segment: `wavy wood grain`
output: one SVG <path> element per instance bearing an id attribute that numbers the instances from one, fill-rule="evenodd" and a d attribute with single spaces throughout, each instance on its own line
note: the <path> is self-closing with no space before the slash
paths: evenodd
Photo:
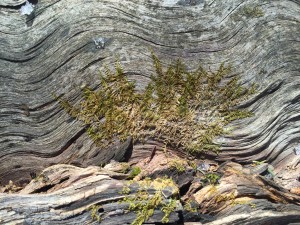
<path id="1" fill-rule="evenodd" d="M 112 67 L 117 57 L 119 58 L 130 80 L 136 80 L 139 88 L 144 88 L 153 71 L 149 48 L 153 49 L 165 65 L 181 56 L 188 64 L 190 69 L 194 69 L 200 62 L 204 67 L 213 71 L 223 62 L 233 64 L 233 75 L 239 75 L 244 85 L 259 84 L 258 93 L 242 105 L 256 114 L 252 117 L 235 122 L 229 126 L 235 128 L 232 133 L 216 140 L 221 146 L 222 152 L 215 158 L 221 162 L 231 159 L 243 163 L 250 163 L 254 160 L 265 160 L 274 166 L 275 181 L 288 190 L 299 187 L 300 156 L 294 154 L 294 148 L 300 144 L 300 55 L 300 3 L 296 0 L 253 1 L 175 0 L 123 0 L 90 1 L 68 0 L 39 0 L 32 16 L 20 16 L 19 8 L 26 0 L 2 0 L 0 4 L 0 173 L 0 185 L 6 185 L 10 179 L 21 185 L 31 181 L 30 172 L 38 173 L 48 166 L 60 163 L 67 163 L 85 167 L 105 163 L 112 159 L 122 160 L 119 155 L 129 154 L 131 147 L 129 142 L 121 147 L 113 147 L 108 150 L 98 149 L 86 135 L 84 125 L 70 118 L 54 99 L 52 93 L 64 96 L 74 103 L 78 103 L 81 98 L 80 86 L 89 85 L 96 89 L 99 85 L 97 73 L 107 65 Z M 133 146 L 131 162 L 135 163 L 151 153 L 154 144 Z M 93 38 L 104 37 L 107 41 L 104 48 L 96 48 Z M 256 7 L 264 13 L 261 17 L 245 13 L 245 9 L 253 9 Z"/>

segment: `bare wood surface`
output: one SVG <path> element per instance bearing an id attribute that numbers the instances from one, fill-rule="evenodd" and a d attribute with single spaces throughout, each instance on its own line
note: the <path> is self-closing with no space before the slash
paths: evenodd
<path id="1" fill-rule="evenodd" d="M 118 57 L 130 80 L 136 80 L 139 88 L 145 87 L 153 71 L 149 48 L 153 49 L 165 65 L 181 56 L 188 63 L 189 69 L 195 69 L 199 62 L 206 68 L 213 71 L 223 62 L 233 64 L 233 75 L 239 75 L 244 85 L 259 84 L 258 93 L 242 105 L 254 113 L 253 117 L 237 121 L 230 125 L 231 133 L 214 141 L 222 145 L 220 155 L 208 153 L 207 157 L 219 165 L 228 160 L 249 165 L 253 160 L 264 161 L 273 168 L 275 185 L 264 180 L 258 170 L 245 172 L 249 168 L 240 166 L 244 179 L 235 171 L 233 177 L 227 176 L 220 182 L 220 193 L 226 192 L 226 187 L 240 195 L 254 201 L 258 208 L 248 211 L 249 205 L 236 205 L 233 211 L 225 208 L 214 208 L 214 197 L 198 201 L 207 203 L 202 212 L 212 212 L 215 222 L 207 221 L 212 224 L 260 224 L 276 221 L 298 221 L 299 190 L 300 156 L 295 154 L 295 147 L 300 145 L 299 130 L 300 125 L 299 108 L 300 93 L 299 64 L 300 10 L 299 1 L 278 0 L 272 1 L 255 1 L 171 0 L 90 1 L 68 0 L 39 0 L 32 16 L 20 15 L 19 8 L 26 1 L 2 0 L 0 6 L 0 186 L 6 186 L 11 179 L 16 186 L 24 186 L 43 170 L 51 165 L 68 164 L 86 168 L 66 167 L 68 181 L 63 181 L 63 175 L 52 170 L 52 183 L 31 183 L 18 194 L 0 194 L 0 221 L 17 223 L 37 224 L 41 219 L 47 224 L 84 224 L 90 215 L 85 209 L 90 203 L 88 198 L 78 196 L 84 193 L 83 189 L 94 190 L 94 182 L 104 188 L 106 183 L 115 187 L 122 184 L 123 175 L 113 174 L 102 174 L 96 169 L 90 170 L 88 166 L 99 166 L 112 160 L 125 161 L 142 166 L 142 161 L 148 157 L 152 158 L 149 164 L 160 161 L 155 157 L 161 157 L 164 150 L 162 144 L 153 142 L 132 146 L 131 140 L 104 150 L 95 146 L 85 133 L 86 128 L 79 122 L 70 118 L 51 94 L 67 97 L 73 104 L 81 100 L 81 87 L 87 85 L 97 88 L 99 84 L 98 73 L 106 64 L 111 68 Z M 194 182 L 188 193 L 198 196 L 205 196 L 206 186 L 196 193 L 198 185 Z M 72 210 L 65 205 L 70 196 L 83 204 Z M 93 39 L 105 37 L 104 48 L 97 48 Z M 119 217 L 118 221 L 131 223 L 135 215 Z M 173 155 L 186 156 L 175 149 L 169 149 Z M 106 198 L 93 196 L 94 202 Z M 36 194 L 45 190 L 52 193 Z M 255 8 L 262 13 L 255 14 Z M 166 173 L 161 171 L 153 176 Z M 179 218 L 175 214 L 173 222 Z M 105 193 L 107 188 L 98 192 Z M 179 181 L 182 177 L 174 177 Z"/>

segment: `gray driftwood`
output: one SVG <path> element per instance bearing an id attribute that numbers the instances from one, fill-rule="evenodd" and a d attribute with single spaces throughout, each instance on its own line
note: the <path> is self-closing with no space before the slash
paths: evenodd
<path id="1" fill-rule="evenodd" d="M 188 63 L 190 69 L 195 69 L 199 62 L 207 69 L 214 70 L 223 62 L 233 65 L 233 75 L 239 75 L 245 86 L 255 83 L 259 85 L 257 94 L 241 105 L 255 113 L 253 117 L 234 122 L 231 126 L 235 128 L 233 132 L 214 141 L 221 144 L 222 152 L 218 155 L 207 155 L 220 163 L 229 160 L 245 164 L 264 160 L 273 167 L 274 181 L 282 190 L 276 187 L 274 193 L 261 191 L 266 186 L 274 189 L 273 185 L 259 177 L 258 170 L 247 173 L 246 180 L 254 179 L 253 190 L 243 186 L 244 178 L 238 187 L 232 187 L 238 193 L 256 199 L 259 207 L 248 214 L 244 206 L 233 211 L 222 209 L 216 211 L 214 224 L 262 224 L 270 221 L 299 221 L 299 199 L 293 195 L 299 193 L 300 155 L 295 154 L 295 149 L 300 143 L 300 71 L 299 55 L 300 43 L 300 4 L 298 0 L 234 0 L 150 0 L 106 0 L 102 1 L 58 0 L 39 0 L 31 16 L 21 15 L 19 9 L 26 0 L 1 0 L 0 6 L 0 186 L 6 186 L 11 179 L 17 186 L 25 186 L 36 175 L 49 166 L 59 164 L 72 164 L 80 167 L 95 166 L 114 160 L 137 163 L 150 155 L 155 144 L 160 152 L 160 142 L 133 146 L 130 140 L 106 150 L 98 148 L 86 135 L 84 126 L 71 118 L 54 99 L 52 94 L 67 97 L 73 104 L 81 100 L 81 87 L 87 85 L 97 88 L 99 84 L 98 73 L 106 65 L 112 67 L 118 57 L 130 80 L 136 80 L 139 88 L 144 88 L 153 71 L 149 48 L 153 49 L 165 65 L 179 57 Z M 106 199 L 105 189 L 117 194 L 116 189 L 123 184 L 110 174 L 100 174 L 94 171 L 85 180 L 76 173 L 80 181 L 69 187 L 57 186 L 62 178 L 57 177 L 58 184 L 46 188 L 53 188 L 54 192 L 47 194 L 25 194 L 29 187 L 22 190 L 22 194 L 0 194 L 0 222 L 38 224 L 42 221 L 46 224 L 84 224 L 89 215 L 85 209 L 92 203 Z M 120 217 L 120 223 L 133 221 L 131 215 Z M 213 210 L 213 205 L 207 205 L 205 212 Z M 280 195 L 278 200 L 269 196 Z M 83 169 L 73 169 L 85 173 Z"/>
<path id="2" fill-rule="evenodd" d="M 0 224 L 98 224 L 130 224 L 136 217 L 136 213 L 128 211 L 128 204 L 119 202 L 126 196 L 134 196 L 139 189 L 136 180 L 130 187 L 130 193 L 125 193 L 123 187 L 128 184 L 124 180 L 128 175 L 115 172 L 122 165 L 115 162 L 103 169 L 96 166 L 83 168 L 62 164 L 52 166 L 46 169 L 18 193 L 0 194 Z M 220 224 L 285 224 L 300 221 L 300 196 L 289 192 L 261 175 L 251 174 L 251 169 L 243 167 L 237 163 L 228 162 L 221 165 L 216 171 L 221 177 L 218 184 L 210 185 L 201 182 L 199 176 L 193 179 L 191 187 L 181 199 L 187 198 L 193 202 L 193 207 L 198 207 L 197 212 L 190 212 L 179 203 L 179 196 L 173 194 L 175 190 L 173 186 L 167 187 L 163 190 L 165 196 L 163 200 L 167 203 L 170 198 L 177 199 L 177 205 L 169 218 L 170 224 L 181 224 L 185 222 L 197 220 L 209 225 Z M 158 153 L 150 163 L 145 163 L 142 167 L 146 172 L 149 167 L 153 167 L 152 162 L 160 166 L 160 171 L 174 177 L 175 173 L 168 166 L 156 161 L 165 161 L 165 157 Z M 147 223 L 152 224 L 160 223 L 164 214 L 158 207 Z M 98 206 L 96 213 L 101 220 L 93 219 L 92 206 Z M 154 193 L 154 189 L 148 188 L 149 197 Z M 188 176 L 187 171 L 181 176 Z M 197 189 L 191 188 L 198 185 Z"/>
<path id="3" fill-rule="evenodd" d="M 120 179 L 125 178 L 123 174 L 118 174 L 108 170 L 103 170 L 95 166 L 88 167 L 84 169 L 69 165 L 60 164 L 48 168 L 17 194 L 0 194 L 0 224 L 96 224 L 100 223 L 113 225 L 120 224 L 130 224 L 136 217 L 135 212 L 128 212 L 128 204 L 118 202 L 126 196 L 122 192 L 125 181 L 114 179 L 112 177 Z M 148 223 L 156 223 L 161 221 L 164 214 L 160 210 L 156 210 L 153 216 L 149 219 Z M 177 208 L 169 217 L 170 222 L 177 222 L 179 219 L 177 212 Z M 96 218 L 92 218 L 92 206 L 98 206 L 96 213 L 99 217 L 99 222 Z M 135 195 L 138 189 L 133 186 L 131 192 L 128 196 Z M 148 189 L 149 195 L 154 194 L 154 190 Z"/>

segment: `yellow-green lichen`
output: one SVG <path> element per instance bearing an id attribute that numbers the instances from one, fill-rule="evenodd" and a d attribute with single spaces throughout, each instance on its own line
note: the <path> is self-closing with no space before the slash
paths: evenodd
<path id="1" fill-rule="evenodd" d="M 216 72 L 209 72 L 200 66 L 194 71 L 188 71 L 183 63 L 179 59 L 166 69 L 163 68 L 158 58 L 152 54 L 156 75 L 152 77 L 144 91 L 139 92 L 135 90 L 135 83 L 128 80 L 120 64 L 116 62 L 116 68 L 114 73 L 106 67 L 105 75 L 100 75 L 100 88 L 95 91 L 89 88 L 83 88 L 83 99 L 79 105 L 72 105 L 64 99 L 57 98 L 69 114 L 88 125 L 88 134 L 100 147 L 106 147 L 116 140 L 124 141 L 130 136 L 136 141 L 144 142 L 148 139 L 153 139 L 174 147 L 194 153 L 205 151 L 219 151 L 219 146 L 213 142 L 214 138 L 225 133 L 224 126 L 234 120 L 243 118 L 253 115 L 249 112 L 235 108 L 239 103 L 253 94 L 255 87 L 246 88 L 240 85 L 238 77 L 228 78 L 231 68 L 222 64 Z"/>
<path id="2" fill-rule="evenodd" d="M 253 201 L 251 200 L 234 200 L 234 202 L 233 200 L 231 204 L 232 206 L 241 205 L 247 205 L 254 209 L 255 207 L 256 209 L 256 204 L 250 201 Z"/>
<path id="3" fill-rule="evenodd" d="M 216 204 L 217 203 L 221 203 L 219 202 L 226 201 L 224 202 L 231 200 L 229 201 L 233 201 L 235 199 L 236 195 L 235 196 L 234 192 L 230 192 L 232 193 L 226 193 L 218 195 L 215 199 Z"/>

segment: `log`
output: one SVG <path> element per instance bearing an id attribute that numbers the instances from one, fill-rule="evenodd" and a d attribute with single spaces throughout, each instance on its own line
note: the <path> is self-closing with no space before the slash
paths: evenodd
<path id="1" fill-rule="evenodd" d="M 172 177 L 180 189 L 181 205 L 189 199 L 194 199 L 199 212 L 194 215 L 179 209 L 170 215 L 170 222 L 178 223 L 195 221 L 211 224 L 253 224 L 299 222 L 300 165 L 299 140 L 299 101 L 300 91 L 299 66 L 300 6 L 299 1 L 267 1 L 159 0 L 115 0 L 103 1 L 55 0 L 32 1 L 35 5 L 32 15 L 21 15 L 19 10 L 26 0 L 2 0 L 0 4 L 0 187 L 0 223 L 7 224 L 60 224 L 83 224 L 91 222 L 91 211 L 88 207 L 104 202 L 105 207 L 103 217 L 111 212 L 117 213 L 106 218 L 104 224 L 130 224 L 136 216 L 132 211 L 125 215 L 116 209 L 121 205 L 112 200 L 120 197 L 118 191 L 124 184 L 127 175 L 114 172 L 108 172 L 96 166 L 107 164 L 112 160 L 129 162 L 130 166 L 136 165 L 142 168 L 142 173 L 135 178 L 136 183 L 148 176 L 153 179 L 167 175 Z M 98 72 L 107 66 L 112 68 L 118 58 L 129 79 L 137 82 L 137 87 L 140 91 L 146 86 L 154 72 L 149 48 L 155 52 L 165 66 L 177 58 L 182 58 L 191 70 L 196 69 L 199 63 L 208 70 L 214 71 L 224 62 L 233 66 L 232 76 L 239 76 L 243 85 L 247 87 L 254 83 L 258 85 L 257 93 L 239 106 L 255 113 L 252 117 L 236 121 L 228 125 L 229 133 L 213 141 L 222 147 L 218 155 L 210 151 L 193 159 L 186 153 L 170 148 L 166 158 L 163 144 L 152 140 L 144 144 L 133 144 L 130 138 L 124 143 L 117 142 L 107 149 L 99 148 L 86 134 L 86 126 L 69 116 L 52 95 L 64 97 L 74 104 L 78 104 L 82 98 L 82 87 L 89 86 L 96 90 L 99 86 Z M 203 180 L 208 173 L 217 173 L 221 178 L 217 184 L 204 184 L 195 178 L 197 173 Z M 170 165 L 170 158 L 177 159 L 177 157 L 184 159 L 183 165 L 185 171 L 182 175 Z M 199 168 L 207 164 L 212 171 L 198 172 L 187 161 L 193 161 Z M 149 223 L 159 223 L 164 214 L 157 209 Z M 51 180 L 34 180 L 48 171 Z M 224 195 L 223 204 L 215 205 L 219 195 Z M 216 191 L 214 195 L 206 197 L 212 188 Z M 261 163 L 260 167 L 252 166 L 254 160 Z"/>
<path id="2" fill-rule="evenodd" d="M 136 216 L 134 212 L 128 211 L 128 203 L 120 201 L 125 197 L 137 195 L 140 186 L 130 186 L 131 192 L 125 195 L 122 191 L 125 185 L 125 180 L 118 180 L 113 178 L 124 179 L 124 174 L 120 174 L 94 166 L 85 168 L 81 168 L 69 165 L 60 164 L 47 168 L 36 178 L 17 194 L 0 194 L 0 224 L 41 224 L 42 221 L 45 224 L 97 224 L 100 222 L 104 224 L 128 224 L 135 220 Z M 148 222 L 153 224 L 161 221 L 165 214 L 157 208 Z M 175 209 L 168 218 L 171 223 L 180 220 Z M 148 192 L 149 196 L 154 195 L 156 189 L 149 186 Z M 173 193 L 173 186 L 165 186 L 166 191 Z M 165 197 L 162 195 L 164 199 L 161 200 L 166 202 L 172 195 Z"/>
<path id="3" fill-rule="evenodd" d="M 143 172 L 150 176 L 157 176 L 157 171 L 172 178 L 177 181 L 178 185 L 169 182 L 164 186 L 163 179 L 153 179 L 148 187 L 138 176 L 130 184 L 125 181 L 129 174 L 114 172 L 123 170 L 124 164 L 114 161 L 103 168 L 92 166 L 81 168 L 70 165 L 61 164 L 52 166 L 46 169 L 29 183 L 26 187 L 14 193 L 6 194 L 0 194 L 0 224 L 40 224 L 41 220 L 45 224 L 98 224 L 129 224 L 136 219 L 138 214 L 130 211 L 128 202 L 121 200 L 133 196 L 134 203 L 148 201 L 160 190 L 163 204 L 168 204 L 172 200 L 176 201 L 176 206 L 168 217 L 168 224 L 182 224 L 183 222 L 200 221 L 205 224 L 263 224 L 267 223 L 276 224 L 286 224 L 286 222 L 298 222 L 300 218 L 300 196 L 289 192 L 272 181 L 258 174 L 253 174 L 255 168 L 243 166 L 237 163 L 229 162 L 223 163 L 216 171 L 220 176 L 218 183 L 206 183 L 199 171 L 194 171 L 194 177 L 185 195 L 181 191 L 187 187 L 180 186 L 180 178 L 187 177 L 190 172 L 191 168 L 184 171 L 179 171 L 169 162 L 176 156 L 168 157 L 161 155 L 155 155 L 150 163 L 140 163 Z M 156 224 L 161 222 L 164 215 L 162 205 L 158 205 L 149 220 L 144 221 L 148 224 Z M 149 197 L 141 199 L 136 198 L 143 189 Z M 196 205 L 189 207 L 183 206 L 184 202 L 189 204 L 192 200 Z M 158 166 L 151 174 L 152 162 Z M 180 202 L 178 194 L 183 195 Z M 158 189 L 157 182 L 162 188 Z M 198 189 L 193 188 L 197 183 Z"/>

